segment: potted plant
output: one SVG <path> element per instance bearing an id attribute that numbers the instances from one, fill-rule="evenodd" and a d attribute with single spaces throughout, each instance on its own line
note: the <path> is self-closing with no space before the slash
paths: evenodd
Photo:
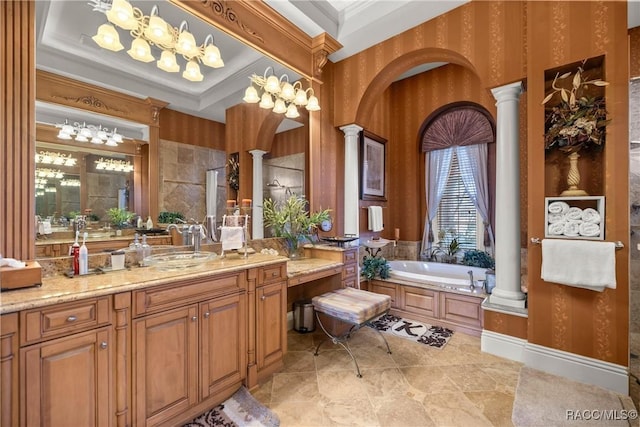
<path id="1" fill-rule="evenodd" d="M 184 222 L 185 219 L 183 214 L 179 212 L 172 212 L 164 211 L 159 213 L 158 219 L 158 223 L 165 224 L 175 224 L 177 219 L 183 222 Z"/>
<path id="2" fill-rule="evenodd" d="M 569 188 L 560 195 L 564 196 L 577 196 L 588 195 L 585 191 L 579 189 L 580 176 L 577 166 L 580 150 L 596 146 L 601 146 L 604 142 L 608 120 L 604 97 L 591 97 L 587 92 L 593 87 L 604 87 L 610 83 L 599 79 L 589 79 L 585 74 L 584 66 L 586 59 L 573 75 L 569 72 L 562 74 L 556 73 L 551 86 L 552 90 L 541 103 L 545 105 L 559 94 L 561 98 L 556 105 L 545 108 L 545 150 L 557 149 L 568 154 L 570 168 L 567 179 Z M 562 82 L 570 82 L 563 86 Z"/>
<path id="3" fill-rule="evenodd" d="M 363 262 L 360 275 L 368 281 L 373 280 L 376 276 L 386 280 L 389 276 L 390 267 L 387 261 L 384 257 L 364 257 Z"/>
<path id="4" fill-rule="evenodd" d="M 460 249 L 460 246 L 456 236 L 456 229 L 451 229 L 449 230 L 440 230 L 438 233 L 439 243 L 438 241 L 437 247 L 433 248 L 431 252 L 431 257 L 437 259 L 437 254 L 442 254 L 441 262 L 451 263 L 455 263 L 456 257 Z M 443 247 L 442 244 L 447 234 L 451 234 L 452 238 L 448 245 Z"/>
<path id="5" fill-rule="evenodd" d="M 299 248 L 301 242 L 305 240 L 311 242 L 311 236 L 320 223 L 330 219 L 329 214 L 330 210 L 328 209 L 310 214 L 308 211 L 308 201 L 303 197 L 297 195 L 293 195 L 280 203 L 275 202 L 269 198 L 263 201 L 263 210 L 264 226 L 272 227 L 275 237 L 284 237 L 287 247 L 287 251 L 290 258 L 300 257 Z"/>
<path id="6" fill-rule="evenodd" d="M 494 268 L 495 264 L 494 258 L 486 252 L 480 250 L 475 249 L 471 250 L 466 250 L 463 256 L 462 263 L 463 265 L 483 268 L 492 269 Z"/>

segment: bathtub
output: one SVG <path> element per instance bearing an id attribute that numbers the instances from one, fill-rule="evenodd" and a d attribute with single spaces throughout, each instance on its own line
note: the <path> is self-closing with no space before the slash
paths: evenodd
<path id="1" fill-rule="evenodd" d="M 483 292 L 482 285 L 485 278 L 485 268 L 471 267 L 462 265 L 431 262 L 395 260 L 397 261 L 389 261 L 390 269 L 390 275 L 389 280 L 396 279 L 424 284 L 433 285 L 448 289 L 456 290 L 466 292 L 479 293 Z M 472 271 L 475 288 L 470 289 L 470 278 L 469 271 Z"/>

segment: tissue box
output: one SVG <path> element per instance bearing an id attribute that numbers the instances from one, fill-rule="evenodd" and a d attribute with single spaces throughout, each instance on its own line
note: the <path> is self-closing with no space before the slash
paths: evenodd
<path id="1" fill-rule="evenodd" d="M 37 261 L 27 261 L 25 268 L 0 267 L 0 287 L 2 291 L 22 288 L 39 285 L 41 284 L 41 267 Z"/>

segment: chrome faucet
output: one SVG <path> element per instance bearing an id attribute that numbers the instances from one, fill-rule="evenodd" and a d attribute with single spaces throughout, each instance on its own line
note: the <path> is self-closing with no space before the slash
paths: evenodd
<path id="1" fill-rule="evenodd" d="M 196 223 L 192 225 L 188 228 L 193 244 L 194 248 L 194 252 L 200 252 L 202 240 L 203 233 L 206 237 L 207 230 L 204 226 L 196 222 Z"/>
<path id="2" fill-rule="evenodd" d="M 470 269 L 467 273 L 469 274 L 470 282 L 470 289 L 473 290 L 475 289 L 474 281 L 473 276 L 473 271 L 471 270 Z"/>

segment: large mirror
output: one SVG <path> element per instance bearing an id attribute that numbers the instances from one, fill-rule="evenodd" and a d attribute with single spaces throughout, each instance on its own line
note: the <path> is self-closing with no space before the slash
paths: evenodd
<path id="1" fill-rule="evenodd" d="M 135 168 L 148 168 L 150 164 L 143 164 L 138 148 L 148 141 L 149 130 L 146 126 L 105 115 L 38 102 L 36 106 L 37 135 L 36 154 L 57 153 L 61 156 L 77 158 L 75 166 L 56 167 L 63 177 L 48 179 L 36 193 L 36 214 L 43 218 L 67 218 L 77 213 L 89 215 L 100 222 L 107 222 L 106 213 L 109 208 L 121 207 L 133 212 L 137 211 L 135 195 L 148 191 L 159 191 L 158 211 L 181 212 L 187 218 L 202 220 L 205 214 L 206 170 L 218 169 L 218 212 L 224 212 L 227 153 L 200 141 L 160 141 L 157 159 L 151 159 L 150 163 L 159 165 L 160 189 L 146 189 Z M 221 52 L 226 66 L 215 69 L 202 66 L 203 82 L 186 81 L 179 73 L 166 73 L 157 68 L 155 62 L 145 63 L 133 60 L 125 53 L 133 39 L 127 32 L 119 32 L 124 51 L 114 52 L 99 48 L 92 39 L 99 26 L 107 22 L 104 14 L 93 10 L 100 2 L 81 3 L 70 1 L 42 1 L 36 3 L 37 35 L 36 56 L 37 68 L 144 99 L 149 97 L 168 102 L 167 109 L 220 123 L 226 123 L 226 110 L 241 102 L 251 74 L 263 74 L 268 67 L 274 68 L 269 73 L 286 76 L 292 82 L 300 77 L 261 53 L 166 1 L 157 1 L 159 15 L 176 28 L 184 20 L 198 43 L 202 43 L 210 33 Z M 279 198 L 291 194 L 305 194 L 305 168 L 308 137 L 304 131 L 304 121 L 284 119 L 279 127 L 270 152 L 264 157 L 263 180 L 263 197 Z M 102 144 L 59 139 L 57 133 L 64 122 L 92 124 L 116 130 L 126 138 L 116 151 Z M 129 172 L 97 169 L 100 159 L 134 165 L 134 170 Z M 195 161 L 188 167 L 162 163 L 163 159 L 176 160 L 182 152 L 190 152 Z M 154 4 L 143 1 L 130 1 L 148 16 Z M 62 181 L 79 182 L 77 187 L 62 185 Z M 161 52 L 153 46 L 152 52 L 158 60 Z M 164 126 L 180 126 L 175 123 L 168 123 Z M 210 161 L 199 162 L 204 157 Z"/>

